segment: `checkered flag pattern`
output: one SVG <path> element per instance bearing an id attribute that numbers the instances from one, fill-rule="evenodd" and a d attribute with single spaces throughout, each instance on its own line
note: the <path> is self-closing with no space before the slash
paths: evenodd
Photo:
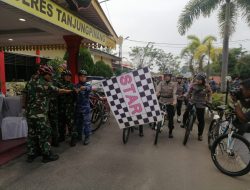
<path id="1" fill-rule="evenodd" d="M 114 115 L 117 121 L 120 128 L 124 128 L 139 125 L 161 121 L 162 119 L 160 108 L 156 95 L 153 83 L 148 67 L 124 74 L 118 77 L 114 77 L 108 80 L 102 81 L 103 88 L 108 100 L 109 104 Z"/>

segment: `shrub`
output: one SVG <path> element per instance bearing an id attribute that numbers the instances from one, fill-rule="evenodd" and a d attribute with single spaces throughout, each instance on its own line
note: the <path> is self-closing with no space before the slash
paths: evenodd
<path id="1" fill-rule="evenodd" d="M 94 67 L 94 70 L 93 75 L 96 76 L 102 76 L 108 78 L 112 77 L 113 75 L 113 73 L 112 68 L 103 61 L 97 61 Z"/>

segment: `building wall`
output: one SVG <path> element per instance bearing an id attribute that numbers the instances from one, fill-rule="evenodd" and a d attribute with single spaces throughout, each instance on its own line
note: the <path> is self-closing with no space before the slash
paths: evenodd
<path id="1" fill-rule="evenodd" d="M 40 57 L 52 59 L 57 58 L 63 58 L 66 51 L 67 50 L 40 50 Z M 10 51 L 8 52 L 20 54 L 24 55 L 37 56 L 36 53 L 36 51 L 33 50 L 29 51 Z"/>

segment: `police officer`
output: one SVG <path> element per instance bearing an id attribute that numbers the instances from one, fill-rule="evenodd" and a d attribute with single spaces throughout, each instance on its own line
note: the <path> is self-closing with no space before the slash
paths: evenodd
<path id="1" fill-rule="evenodd" d="M 51 83 L 53 70 L 50 66 L 42 65 L 39 69 L 39 77 L 27 86 L 26 91 L 28 99 L 27 105 L 29 105 L 28 109 L 26 110 L 26 114 L 28 126 L 28 140 L 27 138 L 28 157 L 27 162 L 32 162 L 36 157 L 40 155 L 40 150 L 43 157 L 42 161 L 45 163 L 48 162 L 58 160 L 59 156 L 51 152 L 50 137 L 51 139 L 51 128 L 49 124 L 48 118 L 49 104 L 49 96 L 50 92 L 59 93 L 69 93 L 72 91 L 61 89 L 54 87 Z"/>
<path id="2" fill-rule="evenodd" d="M 177 113 L 177 122 L 180 123 L 181 121 L 180 119 L 182 106 L 184 99 L 185 89 L 184 85 L 182 81 L 183 77 L 180 75 L 179 75 L 176 77 L 177 81 L 177 93 L 176 91 L 177 97 L 177 107 L 176 105 Z"/>
<path id="3" fill-rule="evenodd" d="M 167 70 L 164 74 L 164 80 L 159 83 L 156 89 L 156 93 L 157 97 L 161 97 L 159 99 L 160 104 L 166 104 L 167 106 L 168 119 L 169 123 L 168 122 L 169 134 L 169 138 L 173 138 L 173 134 L 174 124 L 173 117 L 174 119 L 175 111 L 174 107 L 176 104 L 176 85 L 175 83 L 171 81 L 172 74 L 171 72 Z"/>
<path id="4" fill-rule="evenodd" d="M 197 110 L 196 113 L 198 121 L 198 140 L 201 141 L 202 141 L 202 137 L 205 124 L 205 104 L 210 101 L 211 101 L 211 94 L 212 92 L 210 87 L 209 84 L 206 83 L 206 74 L 201 72 L 202 73 L 198 73 L 195 78 L 193 83 L 191 85 L 189 91 L 187 95 L 187 99 L 188 97 L 190 101 L 190 103 L 195 104 Z M 188 115 L 191 109 L 191 107 L 192 106 L 188 105 L 186 110 L 183 116 L 183 125 L 182 123 L 181 127 L 184 127 L 184 123 L 185 124 L 188 117 Z"/>
<path id="5" fill-rule="evenodd" d="M 79 91 L 77 95 L 76 108 L 76 124 L 78 135 L 78 140 L 81 140 L 83 134 L 85 137 L 82 144 L 87 145 L 88 145 L 90 141 L 91 123 L 91 111 L 89 97 L 90 93 L 92 89 L 92 86 L 86 82 L 87 80 L 87 72 L 84 70 L 80 70 L 78 74 L 79 82 L 76 86 L 76 89 Z"/>
<path id="6" fill-rule="evenodd" d="M 76 96 L 74 89 L 75 89 L 73 84 L 71 81 L 72 74 L 71 73 L 69 70 L 64 70 L 61 74 L 61 79 L 59 85 L 59 87 L 65 89 L 72 90 L 72 93 L 68 94 L 61 94 L 59 97 L 59 119 L 60 117 L 59 124 L 59 129 L 60 139 L 65 140 L 66 131 L 66 127 L 68 127 L 68 131 L 70 136 L 74 135 L 72 136 L 76 137 L 77 135 L 77 131 L 75 130 L 74 123 L 75 102 Z M 74 146 L 74 143 L 71 143 L 71 146 Z"/>

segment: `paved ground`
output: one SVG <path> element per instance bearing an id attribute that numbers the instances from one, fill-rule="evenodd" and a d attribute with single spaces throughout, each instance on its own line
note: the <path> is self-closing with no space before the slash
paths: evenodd
<path id="1" fill-rule="evenodd" d="M 174 139 L 168 139 L 166 133 L 160 135 L 158 147 L 153 145 L 154 133 L 151 129 L 145 128 L 145 135 L 142 139 L 138 135 L 138 131 L 131 136 L 127 145 L 123 145 L 122 140 L 122 131 L 119 130 L 114 120 L 112 120 L 103 128 L 102 128 L 93 135 L 89 146 L 84 146 L 80 144 L 71 149 L 66 143 L 55 151 L 59 152 L 60 156 L 60 160 L 46 164 L 42 164 L 39 157 L 34 163 L 30 164 L 25 162 L 25 156 L 18 159 L 5 166 L 0 168 L 0 190 L 58 190 L 93 190 L 167 190 L 165 189 L 176 190 L 250 190 L 250 174 L 242 177 L 234 178 L 229 177 L 222 174 L 215 168 L 211 160 L 209 151 L 207 147 L 206 138 L 201 142 L 197 141 L 196 131 L 193 131 L 191 139 L 185 148 L 182 144 L 184 130 L 176 126 L 174 133 Z"/>

